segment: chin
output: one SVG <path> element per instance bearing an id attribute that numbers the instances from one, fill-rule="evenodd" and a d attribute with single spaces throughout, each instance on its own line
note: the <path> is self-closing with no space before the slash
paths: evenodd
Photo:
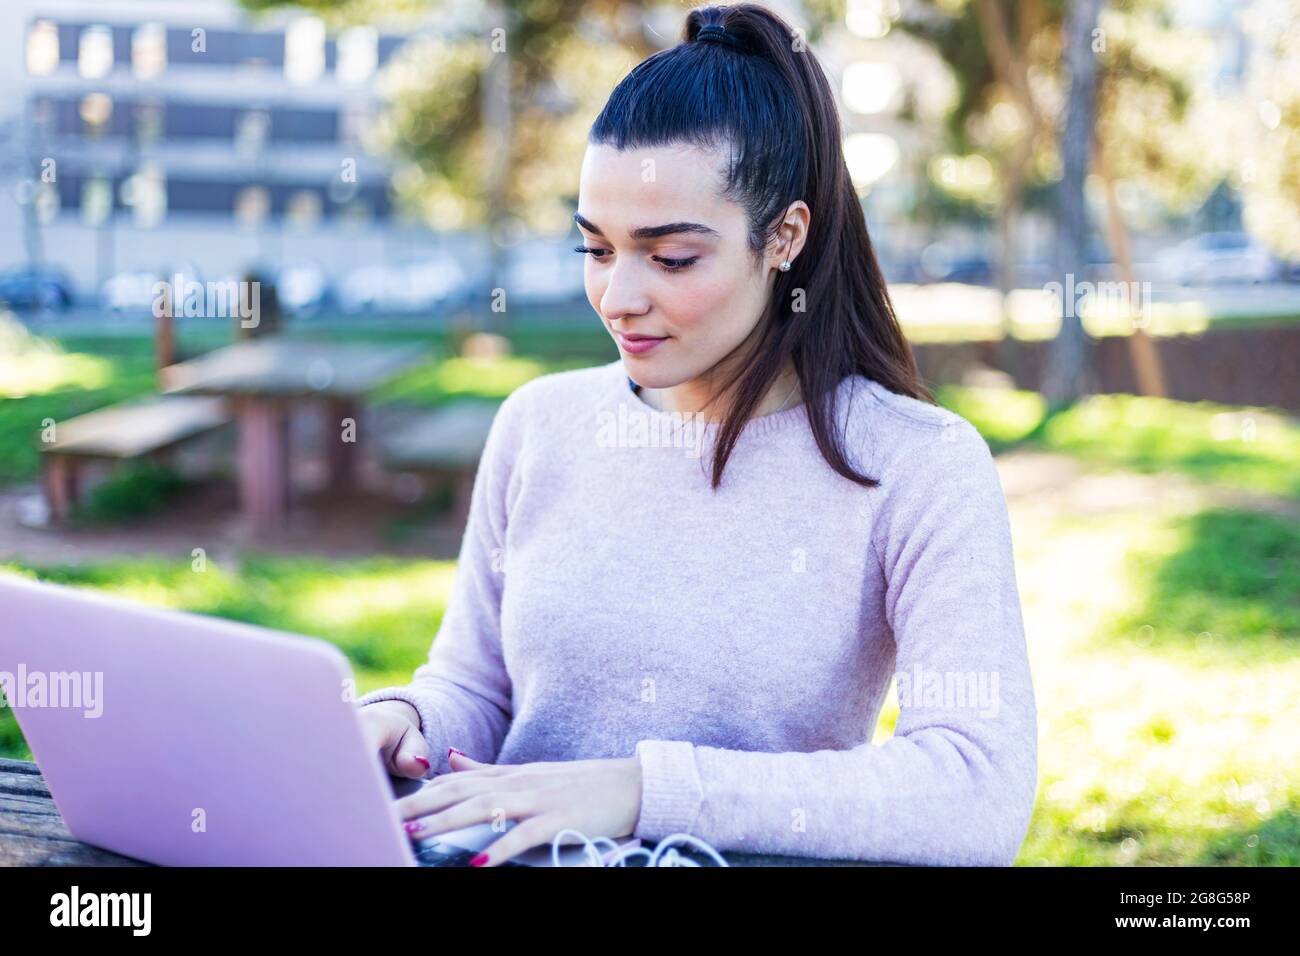
<path id="1" fill-rule="evenodd" d="M 684 382 L 686 377 L 655 369 L 651 364 L 636 356 L 623 356 L 623 363 L 624 371 L 639 386 L 644 388 L 659 389 L 671 388 Z"/>

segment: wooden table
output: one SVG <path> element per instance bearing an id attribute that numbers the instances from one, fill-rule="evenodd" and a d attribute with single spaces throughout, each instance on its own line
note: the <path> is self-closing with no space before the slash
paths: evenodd
<path id="1" fill-rule="evenodd" d="M 392 470 L 420 474 L 450 484 L 453 494 L 451 519 L 456 527 L 464 528 L 468 519 L 475 475 L 494 419 L 501 403 L 496 401 L 459 400 L 422 414 L 386 435 L 380 453 L 384 466 Z"/>
<path id="2" fill-rule="evenodd" d="M 354 485 L 357 459 L 357 441 L 344 439 L 343 421 L 357 421 L 360 400 L 364 395 L 429 357 L 430 351 L 420 344 L 395 346 L 301 341 L 275 337 L 240 342 L 164 369 L 161 374 L 167 394 L 221 395 L 231 403 L 239 431 L 238 469 L 241 509 L 250 531 L 273 531 L 281 526 L 291 503 L 289 415 L 294 404 L 324 402 L 327 410 L 325 446 L 329 467 L 330 489 L 345 490 Z"/>
<path id="3" fill-rule="evenodd" d="M 51 518 L 58 520 L 68 517 L 79 499 L 81 465 L 94 460 L 116 463 L 167 454 L 180 443 L 220 427 L 229 421 L 229 415 L 219 397 L 178 396 L 155 396 L 103 408 L 57 423 L 55 441 L 42 445 L 42 480 Z"/>
<path id="4" fill-rule="evenodd" d="M 79 842 L 67 830 L 35 764 L 0 758 L 0 866 L 27 865 L 65 866 L 140 866 L 148 864 Z M 744 867 L 772 866 L 777 867 L 856 866 L 891 865 L 778 856 L 768 856 L 723 852 L 722 856 L 731 866 Z"/>

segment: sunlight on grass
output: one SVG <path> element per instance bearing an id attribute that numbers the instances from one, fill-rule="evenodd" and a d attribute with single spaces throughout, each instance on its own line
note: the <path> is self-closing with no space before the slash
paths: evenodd
<path id="1" fill-rule="evenodd" d="M 1300 427 L 1274 410 L 1116 394 L 1095 395 L 1044 420 L 1047 407 L 1038 393 L 1008 389 L 961 386 L 937 386 L 936 398 L 946 407 L 968 419 L 995 450 L 1028 439 L 1033 448 L 1069 454 L 1092 466 L 1133 470 L 1144 473 L 1178 472 L 1203 482 L 1218 483 L 1258 493 L 1300 498 Z"/>
<path id="2" fill-rule="evenodd" d="M 447 358 L 431 362 L 407 373 L 374 394 L 379 402 L 400 401 L 421 404 L 432 404 L 454 397 L 474 397 L 502 399 L 523 384 L 545 373 L 591 365 L 590 358 L 546 359 L 519 356 L 505 356 L 490 358 Z"/>
<path id="3" fill-rule="evenodd" d="M 70 354 L 49 350 L 33 350 L 20 354 L 0 352 L 0 398 L 16 399 L 66 389 L 92 389 L 104 387 L 111 380 L 113 372 L 112 363 L 103 357 L 76 353 Z"/>
<path id="4" fill-rule="evenodd" d="M 942 386 L 935 388 L 935 396 L 943 406 L 967 419 L 994 448 L 1024 439 L 1040 424 L 1046 412 L 1046 403 L 1038 393 L 1022 390 L 981 387 Z"/>
<path id="5" fill-rule="evenodd" d="M 1179 563 L 1207 535 L 1225 550 L 1217 561 L 1237 564 L 1259 593 L 1256 618 L 1279 632 L 1295 617 L 1286 587 L 1270 578 L 1270 554 L 1296 527 L 1233 533 L 1222 527 L 1204 530 L 1206 519 L 1164 514 L 1157 507 L 1067 520 L 1018 505 L 1012 509 L 1019 581 L 1039 711 L 1040 785 L 1035 815 L 1019 860 L 1023 865 L 1300 864 L 1300 770 L 1294 759 L 1294 729 L 1300 719 L 1300 659 L 1295 652 L 1295 632 L 1284 648 L 1253 633 L 1220 632 L 1211 644 L 1201 640 L 1197 591 L 1207 583 L 1200 572 Z M 1153 641 L 1132 623 L 1166 621 L 1166 641 Z M 1226 609 L 1215 626 L 1241 617 Z M 1260 516 L 1232 518 L 1248 525 Z"/>
<path id="6" fill-rule="evenodd" d="M 1042 447 L 1079 456 L 1092 461 L 1147 472 L 1176 470 L 1206 481 L 1216 481 L 1259 492 L 1283 495 L 1300 495 L 1300 428 L 1268 409 L 1230 407 L 1207 402 L 1189 403 L 1157 398 L 1098 394 L 1050 420 L 1045 426 Z"/>

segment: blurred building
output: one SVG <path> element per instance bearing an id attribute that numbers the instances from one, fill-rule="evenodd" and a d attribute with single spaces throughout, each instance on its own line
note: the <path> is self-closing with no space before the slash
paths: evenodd
<path id="1" fill-rule="evenodd" d="M 0 204 L 11 227 L 0 230 L 0 268 L 37 258 L 64 269 L 86 296 L 116 273 L 188 268 L 209 279 L 253 265 L 301 256 L 332 270 L 379 258 L 412 241 L 393 220 L 387 163 L 365 151 L 360 133 L 377 106 L 376 75 L 406 38 L 365 26 L 330 34 L 319 19 L 292 11 L 254 19 L 231 0 L 97 0 L 93 2 L 5 1 L 0 15 L 0 178 L 7 188 Z"/>

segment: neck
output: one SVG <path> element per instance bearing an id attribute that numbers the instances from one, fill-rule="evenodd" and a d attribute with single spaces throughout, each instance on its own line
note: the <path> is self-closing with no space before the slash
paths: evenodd
<path id="1" fill-rule="evenodd" d="M 697 379 L 668 388 L 658 389 L 640 388 L 640 395 L 654 408 L 664 413 L 700 414 L 706 422 L 719 423 L 725 415 L 725 406 L 720 402 L 709 403 L 710 390 L 708 384 Z M 798 406 L 802 399 L 796 375 L 792 367 L 788 367 L 769 389 L 750 417 L 756 418 Z"/>

